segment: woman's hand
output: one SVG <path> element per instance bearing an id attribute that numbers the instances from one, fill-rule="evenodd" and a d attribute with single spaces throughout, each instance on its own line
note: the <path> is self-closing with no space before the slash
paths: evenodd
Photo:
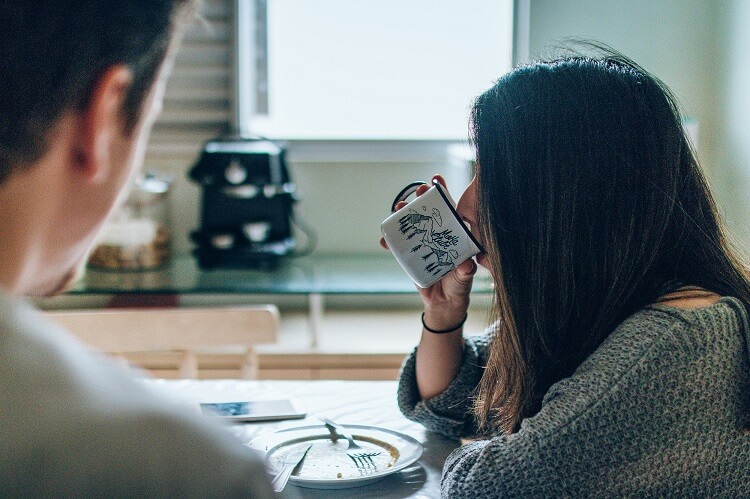
<path id="1" fill-rule="evenodd" d="M 448 328 L 461 322 L 464 318 L 468 309 L 470 293 L 474 275 L 478 267 L 472 258 L 462 263 L 431 286 L 427 288 L 417 288 L 424 303 L 425 316 L 424 321 L 432 329 L 440 330 Z M 426 184 L 417 188 L 416 193 L 417 197 L 424 194 L 432 185 Z M 444 178 L 440 175 L 436 175 L 431 178 L 438 181 L 442 186 L 447 188 Z M 396 210 L 400 209 L 408 203 L 403 200 L 396 205 Z M 381 236 L 380 244 L 383 248 L 389 249 L 385 241 Z"/>
<path id="2" fill-rule="evenodd" d="M 473 259 L 468 259 L 428 288 L 417 288 L 424 303 L 424 323 L 431 329 L 440 331 L 455 328 L 450 334 L 437 334 L 424 330 L 416 354 L 416 380 L 421 399 L 429 399 L 443 392 L 449 385 L 460 369 L 463 353 L 462 325 L 468 310 L 470 290 L 477 267 Z M 417 196 L 424 194 L 431 186 L 426 184 L 419 187 L 416 191 Z M 442 176 L 436 175 L 432 177 L 445 187 L 445 181 Z M 395 206 L 396 210 L 400 209 L 408 203 L 402 201 Z M 381 238 L 381 246 L 388 249 L 386 242 Z"/>

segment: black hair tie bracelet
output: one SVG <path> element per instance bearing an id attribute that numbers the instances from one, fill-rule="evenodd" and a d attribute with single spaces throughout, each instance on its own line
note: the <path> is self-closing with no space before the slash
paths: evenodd
<path id="1" fill-rule="evenodd" d="M 444 334 L 453 332 L 457 330 L 462 327 L 468 318 L 468 314 L 467 313 L 460 322 L 454 326 L 446 329 L 440 330 L 436 330 L 431 328 L 426 325 L 424 318 L 424 311 L 421 316 L 422 324 L 425 330 L 431 333 L 438 334 Z"/>

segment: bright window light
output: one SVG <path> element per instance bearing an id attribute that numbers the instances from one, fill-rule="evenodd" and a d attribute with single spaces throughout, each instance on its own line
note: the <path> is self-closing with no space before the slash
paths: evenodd
<path id="1" fill-rule="evenodd" d="M 255 78 L 256 106 L 241 128 L 272 138 L 286 139 L 377 140 L 464 140 L 467 136 L 468 113 L 473 99 L 511 68 L 513 33 L 513 0 L 255 0 L 266 16 L 254 15 L 255 47 Z"/>

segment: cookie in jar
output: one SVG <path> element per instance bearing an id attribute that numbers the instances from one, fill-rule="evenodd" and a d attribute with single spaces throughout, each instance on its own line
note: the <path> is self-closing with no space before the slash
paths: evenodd
<path id="1" fill-rule="evenodd" d="M 168 177 L 154 172 L 147 172 L 137 179 L 126 201 L 112 216 L 105 225 L 89 258 L 88 263 L 91 268 L 117 270 L 148 270 L 160 268 L 168 263 L 171 257 L 171 246 L 172 238 L 169 211 L 169 192 L 172 180 Z"/>

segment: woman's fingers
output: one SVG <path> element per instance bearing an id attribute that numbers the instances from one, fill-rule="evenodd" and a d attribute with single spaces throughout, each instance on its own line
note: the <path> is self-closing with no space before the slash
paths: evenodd
<path id="1" fill-rule="evenodd" d="M 444 178 L 441 174 L 434 174 L 432 178 L 433 181 L 436 180 L 440 183 L 442 187 L 447 188 L 447 186 L 446 182 Z"/>
<path id="2" fill-rule="evenodd" d="M 456 271 L 460 280 L 461 279 L 470 282 L 477 270 L 477 265 L 474 259 L 470 258 L 457 266 Z"/>
<path id="3" fill-rule="evenodd" d="M 417 195 L 415 196 L 420 196 L 426 192 L 432 186 L 429 184 L 423 184 L 417 188 L 415 194 Z"/>
<path id="4" fill-rule="evenodd" d="M 444 178 L 441 174 L 436 174 L 431 177 L 431 182 L 418 187 L 416 191 L 417 196 L 421 195 L 432 187 L 432 181 L 438 181 L 442 187 L 447 188 L 446 182 Z"/>
<path id="5" fill-rule="evenodd" d="M 466 295 L 470 292 L 473 281 L 473 277 L 476 272 L 477 268 L 476 264 L 472 258 L 461 264 L 452 272 L 445 276 L 443 286 L 446 292 L 452 296 L 461 296 Z"/>

